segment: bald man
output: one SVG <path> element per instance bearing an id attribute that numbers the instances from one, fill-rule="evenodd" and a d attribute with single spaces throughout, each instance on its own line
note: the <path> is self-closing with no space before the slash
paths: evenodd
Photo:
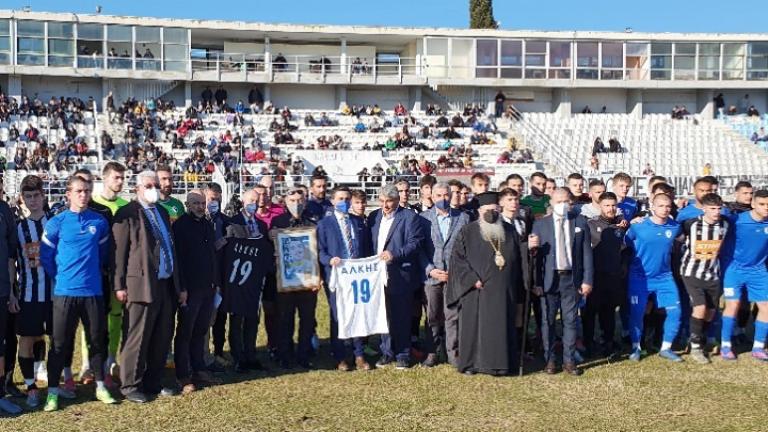
<path id="1" fill-rule="evenodd" d="M 182 393 L 186 394 L 196 390 L 197 386 L 219 382 L 207 372 L 204 360 L 205 338 L 211 318 L 214 296 L 217 288 L 215 281 L 218 281 L 215 247 L 215 236 L 213 224 L 206 217 L 206 198 L 201 190 L 191 190 L 186 197 L 186 212 L 172 225 L 177 249 L 177 258 L 181 283 L 188 293 L 186 305 L 182 305 L 178 311 L 176 334 L 174 342 L 174 359 L 176 367 L 176 376 Z"/>

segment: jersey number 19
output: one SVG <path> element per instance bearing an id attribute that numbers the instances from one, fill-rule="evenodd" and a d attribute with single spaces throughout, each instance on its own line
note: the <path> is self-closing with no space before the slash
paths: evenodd
<path id="1" fill-rule="evenodd" d="M 354 298 L 354 304 L 358 304 L 361 303 L 365 304 L 369 302 L 371 298 L 370 283 L 368 279 L 363 279 L 359 281 L 355 280 L 352 281 L 353 296 Z"/>
<path id="2" fill-rule="evenodd" d="M 240 279 L 237 285 L 242 286 L 251 274 L 253 266 L 251 260 L 243 260 L 241 265 L 241 259 L 239 258 L 233 262 L 233 266 L 231 274 L 229 279 L 229 283 L 234 283 L 239 273 Z"/>

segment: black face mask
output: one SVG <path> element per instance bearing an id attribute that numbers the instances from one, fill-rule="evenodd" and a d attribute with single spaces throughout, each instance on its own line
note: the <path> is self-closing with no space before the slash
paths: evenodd
<path id="1" fill-rule="evenodd" d="M 499 217 L 499 215 L 498 211 L 494 210 L 489 210 L 484 213 L 483 216 L 484 221 L 490 224 L 492 224 L 496 223 Z"/>

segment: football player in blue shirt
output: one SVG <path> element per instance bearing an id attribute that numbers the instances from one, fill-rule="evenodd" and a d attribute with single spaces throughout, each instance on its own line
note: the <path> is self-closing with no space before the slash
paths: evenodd
<path id="1" fill-rule="evenodd" d="M 746 291 L 748 302 L 757 302 L 758 314 L 755 323 L 754 341 L 751 355 L 755 360 L 768 361 L 768 354 L 765 350 L 765 342 L 768 335 L 768 270 L 766 270 L 766 261 L 768 257 L 768 190 L 759 190 L 754 193 L 751 210 L 731 217 L 732 227 L 726 239 L 724 258 L 723 284 L 726 303 L 722 319 L 721 342 L 721 357 L 727 360 L 735 360 L 736 356 L 732 349 L 731 339 L 742 293 Z"/>
<path id="2" fill-rule="evenodd" d="M 625 242 L 633 252 L 633 258 L 630 265 L 628 291 L 630 310 L 630 322 L 632 349 L 630 360 L 639 361 L 641 357 L 640 341 L 643 329 L 643 320 L 650 295 L 654 295 L 657 306 L 666 310 L 666 319 L 664 323 L 663 339 L 659 356 L 675 362 L 681 362 L 682 358 L 672 351 L 671 347 L 680 326 L 681 312 L 678 289 L 673 277 L 671 262 L 671 254 L 675 240 L 680 230 L 680 225 L 669 217 L 672 207 L 672 198 L 665 194 L 658 194 L 652 198 L 652 215 L 641 222 L 632 224 L 625 237 Z"/>

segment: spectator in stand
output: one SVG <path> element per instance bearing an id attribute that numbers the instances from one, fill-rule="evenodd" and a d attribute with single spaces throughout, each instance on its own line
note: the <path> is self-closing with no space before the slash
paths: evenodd
<path id="1" fill-rule="evenodd" d="M 646 163 L 646 165 L 642 173 L 644 176 L 651 177 L 655 175 L 655 173 L 650 164 L 651 163 Z"/>
<path id="2" fill-rule="evenodd" d="M 501 118 L 503 114 L 504 110 L 504 104 L 506 100 L 506 97 L 502 91 L 498 91 L 498 92 L 495 97 L 495 115 L 497 118 Z"/>
<path id="3" fill-rule="evenodd" d="M 754 105 L 750 105 L 749 109 L 747 111 L 747 116 L 752 117 L 759 117 L 760 115 L 758 110 L 756 109 Z"/>
<path id="4" fill-rule="evenodd" d="M 394 108 L 394 112 L 395 116 L 404 116 L 408 115 L 408 111 L 407 110 L 402 104 L 403 103 L 398 103 Z"/>
<path id="5" fill-rule="evenodd" d="M 702 176 L 711 176 L 713 171 L 713 167 L 711 163 L 707 162 L 704 166 L 702 170 Z"/>
<path id="6" fill-rule="evenodd" d="M 714 100 L 716 111 L 716 115 L 722 116 L 724 115 L 725 103 L 723 93 L 719 93 L 713 100 Z"/>
<path id="7" fill-rule="evenodd" d="M 622 147 L 620 143 L 616 137 L 611 137 L 609 140 L 609 151 L 612 153 L 618 153 L 622 152 Z"/>
<path id="8" fill-rule="evenodd" d="M 592 155 L 594 156 L 598 153 L 604 153 L 606 152 L 606 148 L 601 138 L 597 137 L 594 142 L 592 151 Z"/>

